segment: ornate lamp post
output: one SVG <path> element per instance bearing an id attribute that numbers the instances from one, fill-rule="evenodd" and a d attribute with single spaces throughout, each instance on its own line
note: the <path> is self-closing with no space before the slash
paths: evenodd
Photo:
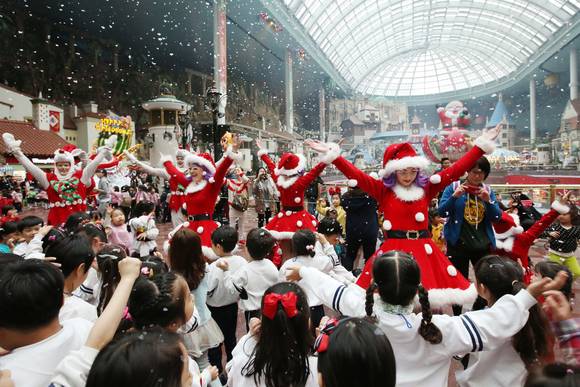
<path id="1" fill-rule="evenodd" d="M 206 96 L 205 105 L 206 111 L 212 112 L 213 124 L 212 131 L 213 129 L 212 138 L 214 155 L 214 159 L 217 160 L 221 155 L 220 140 L 219 135 L 218 122 L 218 118 L 224 117 L 224 113 L 220 113 L 219 109 L 219 105 L 222 98 L 226 95 L 222 95 L 216 87 L 214 82 L 210 88 L 206 92 Z"/>

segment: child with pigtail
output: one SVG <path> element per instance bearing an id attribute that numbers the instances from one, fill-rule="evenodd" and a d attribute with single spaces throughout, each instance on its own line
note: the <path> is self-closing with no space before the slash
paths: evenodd
<path id="1" fill-rule="evenodd" d="M 346 286 L 314 268 L 306 267 L 293 267 L 288 270 L 287 279 L 298 281 L 305 290 L 314 294 L 327 306 L 346 316 L 374 316 L 380 329 L 384 331 L 392 345 L 395 354 L 398 386 L 440 387 L 448 384 L 448 375 L 452 357 L 473 352 L 492 351 L 485 354 L 493 358 L 495 351 L 506 349 L 506 344 L 525 326 L 530 314 L 528 310 L 536 304 L 536 297 L 548 290 L 560 288 L 567 278 L 563 272 L 554 279 L 544 278 L 515 293 L 512 283 L 514 277 L 505 285 L 511 287 L 512 291 L 496 298 L 488 309 L 466 313 L 456 317 L 431 314 L 427 291 L 421 285 L 420 269 L 416 261 L 409 254 L 398 251 L 391 251 L 376 258 L 372 269 L 374 282 L 367 292 L 356 286 Z M 497 363 L 485 372 L 496 375 L 518 373 L 517 364 L 521 359 L 511 358 L 511 362 Z M 484 298 L 492 300 L 484 283 L 478 282 L 478 291 Z M 417 294 L 423 310 L 421 314 L 413 313 L 414 301 Z M 503 380 L 495 384 L 487 380 L 488 385 L 509 386 Z"/>

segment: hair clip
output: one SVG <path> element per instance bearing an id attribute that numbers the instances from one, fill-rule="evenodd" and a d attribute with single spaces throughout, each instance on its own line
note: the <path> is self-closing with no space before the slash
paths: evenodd
<path id="1" fill-rule="evenodd" d="M 329 336 L 336 328 L 338 326 L 339 320 L 332 318 L 327 321 L 327 322 L 323 328 L 321 329 L 320 334 L 316 339 L 314 343 L 314 351 L 318 353 L 322 353 L 327 351 L 329 342 Z"/>
<path id="2" fill-rule="evenodd" d="M 127 306 L 124 309 L 123 315 L 123 319 L 128 321 L 132 321 L 133 320 L 131 315 Z"/>
<path id="3" fill-rule="evenodd" d="M 154 272 L 152 268 L 145 266 L 141 268 L 141 274 L 142 274 L 148 278 L 152 278 L 154 274 Z"/>
<path id="4" fill-rule="evenodd" d="M 119 257 L 115 255 L 111 254 L 108 254 L 102 253 L 97 255 L 100 257 L 105 258 L 109 258 L 115 260 L 119 259 Z"/>
<path id="5" fill-rule="evenodd" d="M 516 285 L 516 284 L 520 282 L 519 280 L 514 280 L 514 282 L 513 280 L 511 284 L 512 286 L 512 287 Z"/>
<path id="6" fill-rule="evenodd" d="M 307 245 L 306 247 L 306 251 L 307 250 L 311 251 L 314 250 L 314 245 Z"/>
<path id="7" fill-rule="evenodd" d="M 56 235 L 51 235 L 48 237 L 48 241 L 55 241 L 56 239 Z"/>

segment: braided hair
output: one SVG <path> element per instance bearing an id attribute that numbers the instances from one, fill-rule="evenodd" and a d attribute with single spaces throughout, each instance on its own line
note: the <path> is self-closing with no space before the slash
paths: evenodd
<path id="1" fill-rule="evenodd" d="M 174 272 L 167 272 L 155 276 L 150 279 L 141 276 L 136 280 L 130 297 L 128 303 L 128 309 L 133 321 L 135 327 L 141 329 L 152 326 L 157 326 L 166 327 L 175 322 L 185 323 L 187 320 L 185 312 L 185 303 L 186 295 L 185 293 L 189 291 L 185 281 L 182 277 Z"/>
<path id="2" fill-rule="evenodd" d="M 428 292 L 420 283 L 420 270 L 418 265 L 410 254 L 400 251 L 393 250 L 377 257 L 373 264 L 373 283 L 367 290 L 365 309 L 367 316 L 372 316 L 374 301 L 374 293 L 378 290 L 381 300 L 388 304 L 394 305 L 407 306 L 412 303 L 415 297 L 419 292 L 419 299 L 422 309 L 422 321 L 419 330 L 419 334 L 427 341 L 433 344 L 439 344 L 442 340 L 442 334 L 438 327 L 431 321 L 432 317 L 428 296 Z"/>

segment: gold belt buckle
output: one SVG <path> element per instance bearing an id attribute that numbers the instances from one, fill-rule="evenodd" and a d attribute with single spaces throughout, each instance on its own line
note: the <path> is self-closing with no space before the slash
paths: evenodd
<path id="1" fill-rule="evenodd" d="M 407 231 L 406 234 L 407 239 L 414 240 L 418 240 L 419 238 L 419 231 L 411 230 L 409 231 Z M 415 236 L 410 236 L 413 235 Z"/>

